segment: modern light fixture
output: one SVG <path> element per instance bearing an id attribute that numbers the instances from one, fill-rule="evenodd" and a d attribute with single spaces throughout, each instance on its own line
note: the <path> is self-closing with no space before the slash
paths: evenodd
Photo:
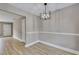
<path id="1" fill-rule="evenodd" d="M 51 12 L 49 11 L 47 11 L 47 3 L 44 3 L 44 6 L 45 8 L 43 13 L 40 13 L 40 17 L 41 19 L 46 20 L 50 19 L 51 16 Z"/>

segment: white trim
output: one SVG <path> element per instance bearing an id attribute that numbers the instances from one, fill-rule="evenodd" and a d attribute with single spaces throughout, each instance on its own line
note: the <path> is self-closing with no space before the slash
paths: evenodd
<path id="1" fill-rule="evenodd" d="M 79 51 L 74 50 L 69 48 L 67 48 L 57 45 L 46 42 L 42 41 L 38 41 L 41 43 L 45 44 L 49 46 L 55 47 L 63 50 L 69 52 L 76 54 L 78 54 L 79 56 Z"/>
<path id="2" fill-rule="evenodd" d="M 67 48 L 57 45 L 46 42 L 38 40 L 38 41 L 33 42 L 29 44 L 25 45 L 25 47 L 29 47 L 39 42 L 46 45 L 53 47 L 64 50 L 65 51 L 75 54 L 79 55 L 79 51 L 74 50 L 69 48 Z"/>
<path id="3" fill-rule="evenodd" d="M 18 38 L 19 37 L 14 36 L 12 37 L 20 41 L 21 42 L 26 42 L 24 41 L 23 40 Z"/>
<path id="4" fill-rule="evenodd" d="M 71 33 L 64 33 L 60 32 L 62 33 L 58 32 L 39 32 L 41 33 L 52 34 L 56 34 L 67 35 L 75 35 L 79 36 L 79 34 Z"/>
<path id="5" fill-rule="evenodd" d="M 25 47 L 29 47 L 39 42 L 39 40 L 36 41 L 29 44 L 26 44 Z"/>
<path id="6" fill-rule="evenodd" d="M 42 33 L 46 34 L 44 33 L 49 34 L 57 34 L 60 35 L 58 34 L 63 35 L 72 35 L 79 36 L 79 34 L 73 33 L 64 33 L 60 32 L 62 33 L 58 32 L 28 32 L 25 34 L 40 34 L 38 33 L 44 34 Z"/>
<path id="7" fill-rule="evenodd" d="M 56 34 L 67 35 L 78 35 L 79 37 L 79 34 L 71 33 L 65 33 L 53 32 L 39 32 L 41 33 L 45 33 L 52 34 Z"/>
<path id="8" fill-rule="evenodd" d="M 26 32 L 26 34 L 38 34 L 40 32 Z"/>

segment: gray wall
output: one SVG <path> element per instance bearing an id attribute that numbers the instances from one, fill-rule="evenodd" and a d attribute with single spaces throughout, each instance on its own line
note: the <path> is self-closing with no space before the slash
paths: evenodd
<path id="1" fill-rule="evenodd" d="M 6 10 L 12 12 L 13 14 L 19 14 L 19 15 L 26 17 L 26 45 L 29 44 L 38 40 L 38 37 L 39 37 L 38 33 L 35 33 L 35 32 L 39 32 L 39 29 L 38 29 L 38 16 L 36 16 L 30 13 L 24 11 L 19 9 L 13 6 L 10 5 L 8 4 L 0 4 L 0 5 L 2 5 L 2 6 L 0 6 L 0 9 Z M 18 18 L 19 16 L 15 18 L 14 18 L 15 21 L 14 21 L 14 24 L 13 25 L 14 25 L 14 28 L 13 28 L 13 36 L 16 37 L 21 40 L 21 37 L 22 35 L 21 35 L 21 30 L 20 29 L 22 29 L 22 28 L 20 28 L 20 26 L 21 24 L 19 24 L 20 22 Z M 2 7 L 2 6 L 4 6 Z M 18 28 L 19 27 L 19 28 Z M 20 28 L 20 29 L 19 28 Z"/>
<path id="2" fill-rule="evenodd" d="M 3 27 L 2 29 L 3 25 L 1 23 L 4 22 L 13 23 L 14 22 L 14 18 L 18 17 L 19 16 L 11 13 L 9 13 L 3 10 L 1 10 L 1 5 L 3 7 L 1 3 L 0 5 L 0 35 L 2 38 L 3 33 L 2 35 L 3 31 Z"/>
<path id="3" fill-rule="evenodd" d="M 50 43 L 65 47 L 66 48 L 70 48 L 76 50 L 78 50 L 79 52 L 79 45 L 78 47 L 79 43 L 79 4 L 75 4 L 75 5 L 65 8 L 58 10 L 52 13 L 52 18 L 48 20 L 42 22 L 42 24 L 40 28 L 42 28 L 40 31 L 40 40 Z"/>
<path id="4" fill-rule="evenodd" d="M 22 15 L 26 17 L 26 45 L 36 41 L 39 39 L 39 36 L 37 32 L 39 32 L 39 24 L 38 23 L 39 21 L 38 21 L 39 20 L 39 17 L 34 15 L 27 12 L 24 12 L 23 10 L 18 9 L 12 6 L 9 6 L 8 9 L 4 9 Z M 17 31 L 14 32 L 15 34 L 14 34 L 14 37 L 16 36 L 17 37 L 20 38 L 20 36 L 19 37 L 17 35 L 21 35 L 19 33 L 17 33 Z M 15 21 L 15 23 L 18 21 Z M 16 24 L 16 25 L 19 26 Z M 16 20 L 16 19 L 15 20 Z M 17 34 L 16 33 L 17 33 Z"/>
<path id="5" fill-rule="evenodd" d="M 5 11 L 0 10 L 0 22 L 13 22 L 15 20 L 13 19 L 19 16 L 11 13 L 9 13 Z"/>
<path id="6" fill-rule="evenodd" d="M 13 29 L 13 36 L 19 38 L 17 39 L 22 39 L 22 32 L 21 28 L 22 30 L 22 26 L 21 22 L 22 18 L 16 18 L 15 20 L 14 18 Z"/>
<path id="7" fill-rule="evenodd" d="M 39 26 L 38 21 L 38 17 L 33 15 L 28 15 L 30 16 L 26 16 L 26 42 L 27 44 L 37 41 L 39 38 L 38 31 L 39 33 L 39 28 L 38 24 Z"/>

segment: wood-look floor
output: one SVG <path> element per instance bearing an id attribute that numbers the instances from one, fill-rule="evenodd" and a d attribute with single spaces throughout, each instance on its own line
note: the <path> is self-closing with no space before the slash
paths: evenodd
<path id="1" fill-rule="evenodd" d="M 39 43 L 36 44 L 27 48 L 26 49 L 25 44 L 15 39 L 11 38 L 4 39 L 6 40 L 6 45 L 4 53 L 4 55 L 73 55 L 73 54 L 59 49 L 52 47 Z"/>

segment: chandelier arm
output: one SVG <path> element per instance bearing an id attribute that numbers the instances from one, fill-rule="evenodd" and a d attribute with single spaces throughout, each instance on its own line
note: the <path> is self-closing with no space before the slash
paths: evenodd
<path id="1" fill-rule="evenodd" d="M 45 17 L 46 15 L 46 7 L 47 3 L 43 4 L 45 5 Z M 46 21 L 46 18 L 45 19 Z"/>

